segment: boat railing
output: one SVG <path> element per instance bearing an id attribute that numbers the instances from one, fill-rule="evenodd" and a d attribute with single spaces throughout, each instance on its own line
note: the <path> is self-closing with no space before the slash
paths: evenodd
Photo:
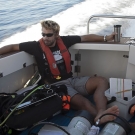
<path id="1" fill-rule="evenodd" d="M 87 34 L 89 34 L 90 23 L 91 19 L 96 18 L 116 18 L 129 19 L 135 19 L 135 16 L 130 16 L 116 15 L 94 15 L 90 16 L 90 17 L 87 23 Z"/>

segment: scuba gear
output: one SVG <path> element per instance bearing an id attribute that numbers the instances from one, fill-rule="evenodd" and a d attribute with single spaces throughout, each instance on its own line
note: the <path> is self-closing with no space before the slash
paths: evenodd
<path id="1" fill-rule="evenodd" d="M 99 134 L 100 135 L 113 135 L 111 134 L 116 135 L 135 135 L 135 132 L 127 121 L 127 120 L 122 117 L 118 116 L 114 114 L 109 113 L 107 114 L 102 115 L 98 120 L 97 119 L 96 125 L 98 125 L 101 118 L 105 116 L 106 115 L 112 115 L 116 117 L 117 118 L 113 121 L 107 122 L 107 123 L 104 127 Z"/>
<path id="2" fill-rule="evenodd" d="M 93 124 L 94 118 L 93 120 L 93 116 L 89 115 L 91 114 L 85 110 L 82 110 L 78 111 L 73 119 L 72 119 L 67 127 L 62 127 L 57 125 L 53 123 L 47 122 L 43 123 L 45 122 L 42 122 L 32 127 L 29 131 L 28 135 L 32 135 L 32 134 L 34 135 L 34 133 L 32 133 L 32 130 L 37 126 L 42 124 L 43 125 L 44 125 L 40 130 L 38 133 L 38 135 L 50 133 L 51 134 L 58 134 L 63 135 L 63 131 L 64 133 L 64 135 L 65 135 L 65 132 L 68 135 L 86 135 L 90 129 L 92 124 Z M 56 126 L 57 128 L 57 129 L 55 128 Z"/>
<path id="3" fill-rule="evenodd" d="M 46 119 L 53 116 L 59 112 L 63 111 L 62 105 L 63 106 L 62 96 L 67 95 L 67 89 L 65 85 L 53 86 L 55 85 L 49 86 L 51 85 L 44 85 L 36 87 L 36 84 L 35 87 L 31 89 L 24 92 L 22 92 L 22 88 L 20 94 L 13 93 L 11 94 L 6 94 L 8 95 L 2 93 L 0 97 L 1 101 L 0 107 L 1 109 L 1 115 L 0 119 L 1 123 L 0 122 L 1 131 L 5 126 L 5 125 L 10 128 L 20 131 L 25 129 L 30 126 L 37 123 L 38 122 Z M 28 86 L 27 89 L 29 88 Z"/>
<path id="4" fill-rule="evenodd" d="M 77 115 L 74 116 L 67 127 L 65 126 L 60 126 L 56 124 L 48 122 L 42 122 L 35 125 L 29 130 L 28 135 L 36 135 L 37 133 L 34 133 L 34 128 L 35 128 L 39 125 L 44 125 L 40 130 L 38 133 L 39 134 L 37 135 L 50 134 L 55 134 L 66 135 L 64 134 L 71 135 L 135 135 L 135 132 L 131 127 L 127 121 L 123 118 L 116 115 L 110 113 L 102 115 L 96 123 L 97 125 L 94 126 L 93 123 L 94 123 L 94 119 L 93 116 L 90 115 L 90 113 L 84 110 L 80 110 Z M 108 122 L 101 130 L 99 133 L 99 130 L 98 123 L 102 117 L 106 116 L 104 115 L 113 115 L 118 118 L 117 119 L 113 121 Z"/>

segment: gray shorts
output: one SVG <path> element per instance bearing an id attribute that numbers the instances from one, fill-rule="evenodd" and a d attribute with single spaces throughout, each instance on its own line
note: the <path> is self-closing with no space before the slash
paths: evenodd
<path id="1" fill-rule="evenodd" d="M 56 85 L 63 85 L 63 84 L 67 86 L 68 95 L 70 95 L 72 97 L 76 94 L 78 93 L 84 96 L 87 96 L 88 94 L 88 93 L 85 86 L 87 81 L 90 77 L 86 76 L 84 77 L 73 77 L 66 80 L 60 81 L 56 83 L 52 83 Z"/>

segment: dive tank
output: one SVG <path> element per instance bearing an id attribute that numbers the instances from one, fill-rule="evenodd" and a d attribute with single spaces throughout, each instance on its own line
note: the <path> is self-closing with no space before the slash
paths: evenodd
<path id="1" fill-rule="evenodd" d="M 77 111 L 74 117 L 73 117 L 68 125 L 69 126 L 59 126 L 55 124 L 49 123 L 45 123 L 45 124 L 40 130 L 38 133 L 38 135 L 44 135 L 48 134 L 50 135 L 54 134 L 61 135 L 67 135 L 68 132 L 71 135 L 87 135 L 89 132 L 91 128 L 91 127 L 94 123 L 94 118 L 88 111 L 84 110 L 79 110 L 81 111 Z M 30 134 L 32 130 L 30 130 L 28 135 L 32 135 Z"/>
<path id="2" fill-rule="evenodd" d="M 109 122 L 109 123 L 105 125 L 104 129 L 98 134 L 100 135 L 127 135 L 124 129 L 124 128 L 117 124 L 112 122 Z"/>
<path id="3" fill-rule="evenodd" d="M 131 129 L 129 125 L 126 120 L 122 118 L 123 119 L 118 119 L 117 117 L 117 119 L 113 121 L 106 124 L 99 134 L 100 135 L 129 135 L 130 132 L 131 134 Z"/>
<path id="4" fill-rule="evenodd" d="M 67 131 L 72 135 L 87 135 L 90 130 L 90 129 L 94 122 L 94 119 L 92 115 L 90 115 L 90 113 L 84 110 L 80 110 L 82 111 L 78 111 L 76 115 L 70 122 L 67 128 Z"/>

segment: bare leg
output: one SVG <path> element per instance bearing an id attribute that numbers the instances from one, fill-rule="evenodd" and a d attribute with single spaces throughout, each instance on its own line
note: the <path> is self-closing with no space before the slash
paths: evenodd
<path id="1" fill-rule="evenodd" d="M 107 99 L 104 94 L 105 90 L 107 90 L 109 87 L 108 82 L 105 78 L 101 77 L 93 77 L 89 78 L 89 79 L 86 84 L 86 88 L 89 94 L 94 94 L 93 97 L 94 95 L 94 99 L 96 106 L 97 112 L 103 111 L 106 110 Z"/>
<path id="2" fill-rule="evenodd" d="M 118 116 L 119 111 L 117 106 L 112 106 L 114 107 L 109 108 L 106 110 L 107 99 L 104 94 L 105 90 L 109 89 L 108 82 L 105 78 L 101 77 L 92 77 L 90 78 L 89 78 L 86 84 L 86 89 L 89 94 L 92 95 L 94 94 L 94 99 L 96 106 L 96 107 L 91 103 L 90 102 L 88 99 L 79 94 L 74 95 L 71 99 L 71 107 L 75 108 L 73 109 L 82 110 L 86 110 L 90 112 L 94 117 L 95 119 L 95 123 L 97 120 L 102 114 L 109 113 L 117 114 Z M 101 120 L 100 124 L 104 123 L 105 122 L 110 121 L 115 119 L 115 117 L 111 115 L 106 115 L 108 116 L 104 116 Z"/>
<path id="3" fill-rule="evenodd" d="M 73 109 L 80 110 L 86 110 L 91 113 L 94 117 L 97 115 L 97 111 L 94 105 L 91 103 L 90 102 L 88 99 L 79 94 L 74 95 L 71 99 L 71 106 Z"/>
<path id="4" fill-rule="evenodd" d="M 99 112 L 95 119 L 95 123 L 99 117 L 104 114 L 111 113 L 117 115 L 119 114 L 119 110 L 117 106 L 115 106 L 117 105 L 113 106 L 107 109 L 108 110 L 101 111 Z M 100 119 L 99 125 L 100 124 L 110 121 L 114 121 L 112 120 L 116 119 L 116 117 L 112 115 L 106 115 L 104 116 Z"/>
<path id="5" fill-rule="evenodd" d="M 93 77 L 89 78 L 89 79 L 86 84 L 86 88 L 89 94 L 94 94 L 94 99 L 96 106 L 97 114 L 95 118 L 95 123 L 99 117 L 103 114 L 108 113 L 112 113 L 117 115 L 119 114 L 119 110 L 117 106 L 112 106 L 114 107 L 108 108 L 106 111 L 107 98 L 106 98 L 104 93 L 109 87 L 108 81 L 105 78 L 101 77 Z M 102 118 L 100 123 L 102 123 L 116 119 L 115 118 L 115 117 L 111 115 L 106 115 L 108 116 L 105 116 Z"/>

